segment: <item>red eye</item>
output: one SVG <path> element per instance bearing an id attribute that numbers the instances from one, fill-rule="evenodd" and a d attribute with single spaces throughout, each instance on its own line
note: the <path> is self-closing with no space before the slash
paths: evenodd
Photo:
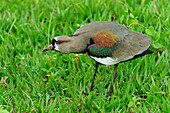
<path id="1" fill-rule="evenodd" d="M 60 44 L 58 45 L 62 44 L 62 41 L 57 41 L 57 44 Z"/>

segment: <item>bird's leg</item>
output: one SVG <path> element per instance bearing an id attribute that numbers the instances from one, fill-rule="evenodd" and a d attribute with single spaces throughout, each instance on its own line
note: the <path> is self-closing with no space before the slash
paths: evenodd
<path id="1" fill-rule="evenodd" d="M 95 67 L 95 71 L 93 76 L 92 85 L 91 83 L 90 93 L 93 89 L 93 87 L 94 81 L 98 67 L 99 63 L 97 62 L 96 61 Z M 87 97 L 88 93 L 89 92 L 87 92 L 82 93 L 85 94 Z"/>
<path id="2" fill-rule="evenodd" d="M 91 92 L 93 89 L 93 87 L 94 81 L 98 67 L 99 63 L 97 62 L 96 61 L 95 68 L 95 72 L 93 76 L 93 78 L 90 90 Z"/>
<path id="3" fill-rule="evenodd" d="M 107 96 L 111 96 L 113 92 L 113 84 L 115 77 L 118 66 L 118 64 L 115 64 L 115 67 L 113 77 L 113 82 L 112 80 L 110 91 L 109 91 Z"/>

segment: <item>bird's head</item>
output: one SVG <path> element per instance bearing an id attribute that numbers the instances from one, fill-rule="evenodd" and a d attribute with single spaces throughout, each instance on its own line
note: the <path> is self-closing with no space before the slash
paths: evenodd
<path id="1" fill-rule="evenodd" d="M 69 53 L 70 52 L 71 42 L 71 38 L 68 36 L 57 36 L 53 38 L 52 42 L 53 43 L 42 51 L 44 52 L 49 50 L 53 50 L 63 53 Z"/>

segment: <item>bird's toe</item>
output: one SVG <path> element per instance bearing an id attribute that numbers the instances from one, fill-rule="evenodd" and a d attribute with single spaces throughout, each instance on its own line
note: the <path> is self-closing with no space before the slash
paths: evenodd
<path id="1" fill-rule="evenodd" d="M 88 96 L 88 92 L 83 92 L 82 94 L 86 96 Z"/>
<path id="2" fill-rule="evenodd" d="M 105 97 L 107 97 L 111 96 L 113 92 L 109 91 L 108 93 L 107 91 L 107 96 Z"/>

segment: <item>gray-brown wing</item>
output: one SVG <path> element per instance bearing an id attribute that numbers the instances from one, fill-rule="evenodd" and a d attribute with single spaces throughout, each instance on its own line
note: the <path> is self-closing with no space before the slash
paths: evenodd
<path id="1" fill-rule="evenodd" d="M 116 59 L 121 62 L 122 61 L 124 61 L 132 58 L 136 55 L 140 54 L 149 48 L 151 41 L 149 36 L 136 32 L 132 31 L 129 31 L 127 35 L 125 35 L 125 36 L 119 43 L 118 41 L 118 46 L 117 50 L 113 53 L 112 57 L 114 58 L 112 59 Z"/>

